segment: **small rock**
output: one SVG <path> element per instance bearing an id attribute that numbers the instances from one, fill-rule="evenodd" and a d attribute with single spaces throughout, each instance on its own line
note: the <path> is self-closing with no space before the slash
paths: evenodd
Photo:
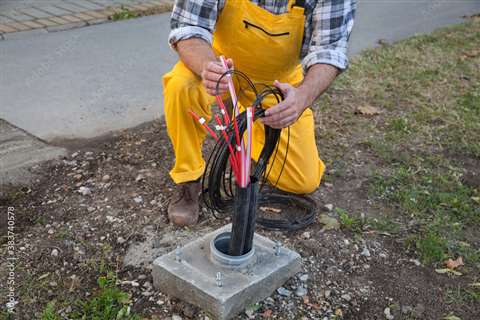
<path id="1" fill-rule="evenodd" d="M 71 158 L 76 158 L 74 157 L 78 156 L 79 153 L 77 152 L 75 152 L 71 154 Z"/>
<path id="2" fill-rule="evenodd" d="M 182 317 L 178 315 L 174 314 L 173 316 L 172 314 L 172 320 L 182 320 Z"/>
<path id="3" fill-rule="evenodd" d="M 417 304 L 414 309 L 412 313 L 413 316 L 417 318 L 422 318 L 424 313 L 425 313 L 425 306 L 422 304 Z"/>
<path id="4" fill-rule="evenodd" d="M 97 209 L 94 207 L 87 207 L 87 211 L 90 213 L 95 211 Z"/>
<path id="5" fill-rule="evenodd" d="M 160 300 L 159 300 L 155 303 L 159 305 L 163 305 L 165 302 L 166 301 Z"/>
<path id="6" fill-rule="evenodd" d="M 143 200 L 142 196 L 138 196 L 133 199 L 135 203 L 139 204 L 143 202 Z"/>
<path id="7" fill-rule="evenodd" d="M 190 305 L 191 304 L 186 304 L 183 309 L 183 314 L 188 318 L 194 318 L 194 317 L 197 312 L 197 311 L 194 306 Z"/>
<path id="8" fill-rule="evenodd" d="M 401 309 L 402 314 L 408 315 L 408 314 L 412 313 L 413 309 L 411 306 L 402 306 Z"/>
<path id="9" fill-rule="evenodd" d="M 421 266 L 421 262 L 417 259 L 410 259 L 409 261 L 413 263 L 417 266 Z"/>
<path id="10" fill-rule="evenodd" d="M 281 287 L 277 289 L 277 293 L 283 296 L 289 297 L 291 295 L 291 291 L 283 287 Z"/>
<path id="11" fill-rule="evenodd" d="M 58 257 L 59 253 L 58 249 L 53 249 L 51 252 L 51 256 L 56 257 Z"/>
<path id="12" fill-rule="evenodd" d="M 130 284 L 134 287 L 139 287 L 140 285 L 138 282 L 133 280 L 133 282 L 132 280 Z"/>
<path id="13" fill-rule="evenodd" d="M 111 178 L 110 175 L 107 174 L 103 176 L 102 179 L 103 182 L 107 182 L 110 181 Z"/>
<path id="14" fill-rule="evenodd" d="M 305 282 L 308 280 L 309 276 L 308 274 L 302 274 L 299 278 L 300 281 Z"/>
<path id="15" fill-rule="evenodd" d="M 344 300 L 347 301 L 351 301 L 351 296 L 348 294 L 344 294 L 340 297 Z"/>
<path id="16" fill-rule="evenodd" d="M 391 313 L 391 311 L 389 307 L 388 307 L 384 309 L 384 313 L 387 320 L 393 320 L 394 318 L 394 317 Z"/>
<path id="17" fill-rule="evenodd" d="M 55 232 L 54 229 L 50 229 L 46 232 L 49 234 L 53 234 Z"/>
<path id="18" fill-rule="evenodd" d="M 139 182 L 144 180 L 145 178 L 145 176 L 141 174 L 140 174 L 135 178 L 135 182 Z"/>
<path id="19" fill-rule="evenodd" d="M 91 193 L 91 189 L 87 187 L 83 186 L 81 186 L 78 191 L 78 192 L 84 196 L 90 195 Z"/>
<path id="20" fill-rule="evenodd" d="M 331 290 L 326 290 L 324 294 L 327 299 L 331 296 Z"/>
<path id="21" fill-rule="evenodd" d="M 117 243 L 120 244 L 122 244 L 126 242 L 126 241 L 127 240 L 122 237 L 118 237 L 117 239 Z"/>
<path id="22" fill-rule="evenodd" d="M 308 293 L 307 289 L 304 286 L 300 285 L 302 286 L 298 286 L 295 292 L 295 295 L 299 297 L 303 297 L 304 296 Z"/>
<path id="23" fill-rule="evenodd" d="M 327 211 L 332 211 L 334 206 L 332 205 L 334 204 L 327 204 L 323 207 L 325 207 L 325 209 L 329 210 Z"/>
<path id="24" fill-rule="evenodd" d="M 366 257 L 370 257 L 371 255 L 369 250 L 365 247 L 360 254 L 361 255 Z"/>
<path id="25" fill-rule="evenodd" d="M 302 238 L 305 239 L 309 239 L 310 237 L 310 232 L 305 232 L 302 234 Z"/>

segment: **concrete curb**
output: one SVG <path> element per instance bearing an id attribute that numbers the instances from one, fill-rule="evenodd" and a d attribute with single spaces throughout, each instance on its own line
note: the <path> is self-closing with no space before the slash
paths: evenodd
<path id="1" fill-rule="evenodd" d="M 11 184 L 21 184 L 30 182 L 35 175 L 29 170 L 33 166 L 48 160 L 54 159 L 66 155 L 67 151 L 65 149 L 51 146 L 34 136 L 0 118 L 0 186 Z"/>

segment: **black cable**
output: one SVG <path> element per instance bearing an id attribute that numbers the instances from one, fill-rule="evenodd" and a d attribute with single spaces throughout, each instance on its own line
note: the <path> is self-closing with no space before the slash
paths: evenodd
<path id="1" fill-rule="evenodd" d="M 226 128 L 227 140 L 222 137 L 217 141 L 206 163 L 206 169 L 202 178 L 202 198 L 203 202 L 216 218 L 220 218 L 219 213 L 228 213 L 233 211 L 233 201 L 235 194 L 235 178 L 229 159 L 230 155 L 229 146 L 236 147 L 236 133 L 233 124 L 234 118 L 237 124 L 238 133 L 241 138 L 247 128 L 247 122 L 246 111 L 236 114 L 232 111 L 231 122 Z M 252 171 L 251 179 L 255 181 L 262 181 L 260 187 L 255 195 L 259 205 L 273 205 L 277 204 L 293 206 L 307 212 L 300 217 L 271 219 L 259 215 L 255 221 L 264 228 L 278 230 L 287 230 L 291 231 L 300 229 L 314 222 L 317 209 L 315 201 L 305 197 L 293 194 L 284 195 L 262 192 L 273 165 L 277 159 L 281 130 L 265 126 L 264 135 L 265 142 L 263 147 Z M 277 103 L 281 102 L 284 98 L 282 93 L 278 88 L 263 84 L 255 84 L 243 73 L 237 70 L 229 70 L 221 76 L 217 83 L 216 89 L 217 93 L 221 79 L 226 76 L 237 76 L 247 84 L 247 89 L 254 93 L 255 99 L 252 104 L 254 122 L 265 115 L 262 103 L 267 97 L 273 96 Z M 286 159 L 289 150 L 290 136 L 290 128 L 287 127 L 287 141 L 285 153 L 280 171 L 273 187 L 277 185 L 286 164 Z M 257 88 L 263 86 L 261 91 Z M 235 110 L 236 106 L 231 106 Z"/>

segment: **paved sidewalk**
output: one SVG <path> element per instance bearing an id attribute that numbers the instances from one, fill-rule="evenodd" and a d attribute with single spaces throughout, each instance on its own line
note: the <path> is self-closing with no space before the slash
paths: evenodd
<path id="1" fill-rule="evenodd" d="M 65 30 L 90 25 L 102 23 L 115 19 L 115 15 L 122 13 L 142 15 L 154 13 L 160 13 L 170 11 L 173 5 L 173 0 L 0 0 L 0 39 L 12 39 L 21 37 L 27 35 L 37 35 L 43 33 Z"/>

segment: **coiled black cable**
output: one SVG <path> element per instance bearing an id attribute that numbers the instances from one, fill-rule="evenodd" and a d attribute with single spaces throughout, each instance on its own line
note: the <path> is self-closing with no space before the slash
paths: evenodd
<path id="1" fill-rule="evenodd" d="M 235 129 L 233 125 L 233 117 L 237 124 L 239 136 L 242 137 L 247 127 L 246 111 L 237 114 L 232 113 L 232 121 L 225 129 L 228 138 L 227 140 L 220 138 L 214 146 L 206 163 L 206 169 L 202 179 L 202 199 L 204 204 L 219 219 L 218 213 L 227 213 L 232 211 L 235 187 L 233 171 L 229 161 L 230 154 L 229 145 L 236 147 L 236 140 Z M 314 222 L 317 209 L 316 202 L 309 198 L 293 194 L 284 195 L 280 194 L 263 192 L 263 188 L 272 168 L 266 173 L 267 165 L 277 160 L 277 154 L 281 132 L 282 130 L 265 126 L 265 140 L 264 145 L 252 172 L 251 178 L 262 182 L 258 196 L 258 205 L 282 204 L 296 207 L 306 212 L 300 217 L 271 219 L 259 215 L 256 222 L 266 229 L 294 231 L 305 227 Z M 217 83 L 217 92 L 222 78 L 226 76 L 237 76 L 247 83 L 247 89 L 254 93 L 255 99 L 251 105 L 254 109 L 253 117 L 255 121 L 264 116 L 265 112 L 262 103 L 266 97 L 273 96 L 278 103 L 284 99 L 282 92 L 277 88 L 262 84 L 255 84 L 242 72 L 235 70 L 230 70 L 223 74 Z M 290 140 L 290 128 L 287 128 L 287 143 L 282 166 L 278 177 L 276 177 L 275 187 L 279 180 L 285 166 Z M 264 86 L 260 93 L 256 86 Z M 236 111 L 237 105 L 231 108 Z"/>

